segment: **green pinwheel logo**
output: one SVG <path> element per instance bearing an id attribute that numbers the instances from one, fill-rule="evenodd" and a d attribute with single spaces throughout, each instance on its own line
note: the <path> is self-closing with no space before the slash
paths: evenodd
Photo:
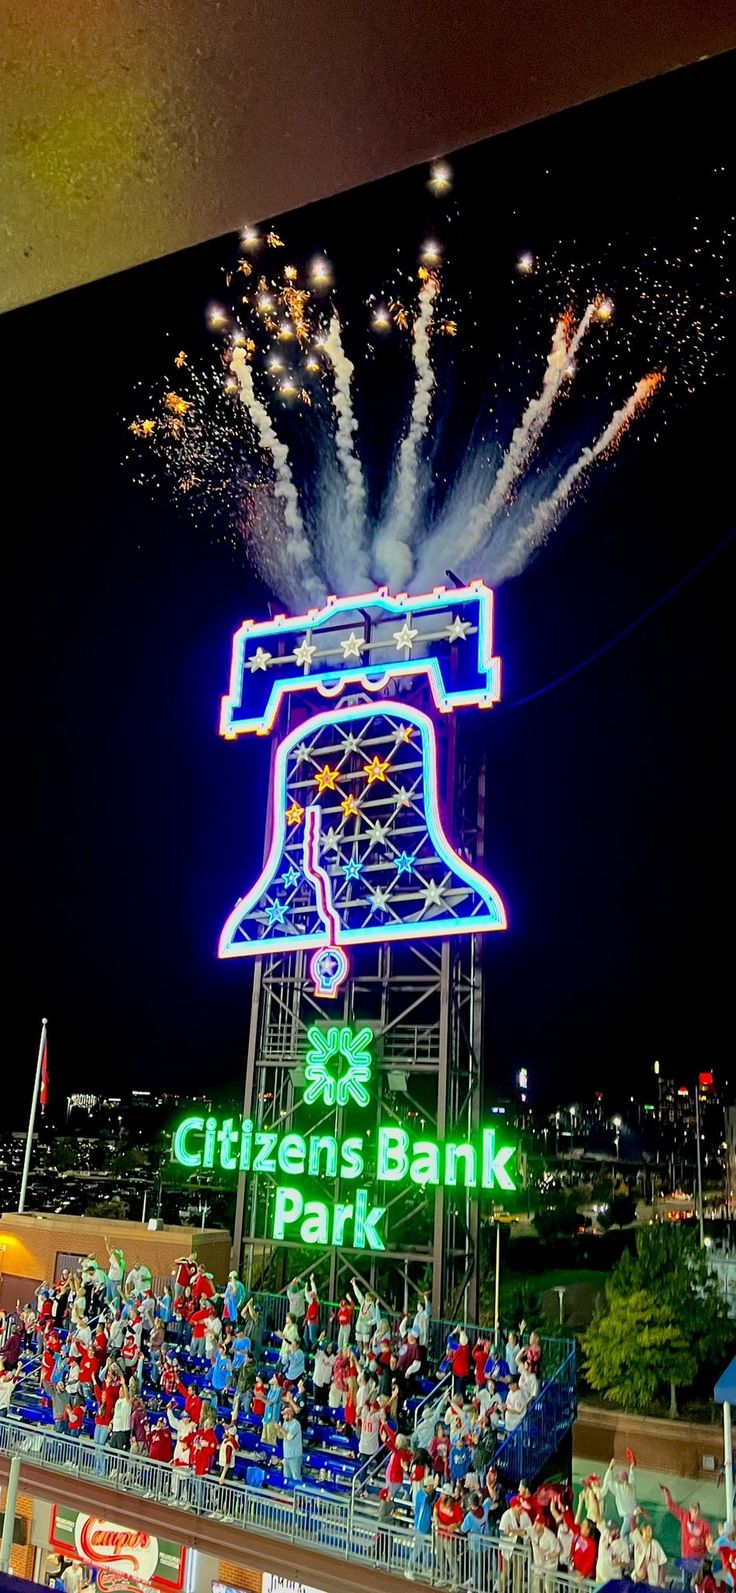
<path id="1" fill-rule="evenodd" d="M 367 1025 L 356 1032 L 348 1025 L 332 1025 L 326 1031 L 313 1026 L 307 1032 L 308 1045 L 305 1070 L 307 1085 L 303 1097 L 304 1104 L 312 1104 L 321 1100 L 326 1107 L 345 1107 L 351 1098 L 358 1106 L 368 1106 L 370 1098 L 367 1087 L 371 1076 L 371 1058 L 367 1047 L 374 1036 Z"/>

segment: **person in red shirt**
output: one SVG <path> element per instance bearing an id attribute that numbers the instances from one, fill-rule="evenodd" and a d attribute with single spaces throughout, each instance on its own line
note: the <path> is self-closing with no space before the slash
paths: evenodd
<path id="1" fill-rule="evenodd" d="M 457 1549 L 454 1541 L 464 1518 L 464 1510 L 455 1495 L 453 1484 L 447 1482 L 443 1484 L 435 1503 L 433 1523 L 435 1532 L 435 1542 L 440 1580 L 445 1579 L 451 1587 L 456 1587 L 458 1583 Z"/>
<path id="2" fill-rule="evenodd" d="M 700 1506 L 696 1502 L 686 1509 L 676 1504 L 669 1488 L 665 1484 L 660 1484 L 668 1510 L 681 1524 L 681 1557 L 685 1560 L 695 1562 L 689 1569 L 694 1571 L 705 1555 L 711 1533 L 710 1525 L 700 1513 Z"/>
<path id="3" fill-rule="evenodd" d="M 198 1305 L 204 1301 L 212 1299 L 215 1294 L 215 1286 L 213 1280 L 205 1271 L 204 1266 L 200 1263 L 197 1268 L 191 1287 L 193 1299 Z"/>
<path id="4" fill-rule="evenodd" d="M 107 1357 L 108 1345 L 108 1339 L 104 1328 L 100 1325 L 98 1327 L 93 1340 L 93 1349 L 100 1366 L 104 1365 Z"/>
<path id="5" fill-rule="evenodd" d="M 163 1361 L 161 1373 L 161 1391 L 170 1397 L 177 1389 L 180 1381 L 178 1364 L 175 1357 L 170 1354 L 166 1354 Z"/>
<path id="6" fill-rule="evenodd" d="M 197 1477 L 203 1477 L 211 1471 L 219 1447 L 213 1417 L 207 1417 L 202 1428 L 195 1433 L 192 1443 L 192 1466 Z"/>
<path id="7" fill-rule="evenodd" d="M 393 1499 L 402 1487 L 406 1473 L 411 1465 L 412 1457 L 407 1438 L 403 1435 L 397 1434 L 385 1421 L 381 1420 L 379 1429 L 381 1438 L 390 1451 L 385 1475 L 389 1499 Z"/>
<path id="8" fill-rule="evenodd" d="M 165 1418 L 160 1418 L 150 1435 L 148 1452 L 151 1459 L 167 1463 L 171 1462 L 173 1451 L 173 1438 L 171 1430 Z"/>
<path id="9" fill-rule="evenodd" d="M 594 1579 L 597 1559 L 597 1546 L 594 1525 L 587 1519 L 582 1522 L 579 1531 L 573 1541 L 570 1554 L 570 1562 L 573 1570 L 579 1579 Z"/>
<path id="10" fill-rule="evenodd" d="M 337 1344 L 338 1350 L 343 1352 L 347 1350 L 350 1344 L 352 1318 L 355 1310 L 354 1303 L 348 1294 L 340 1300 L 336 1315 L 338 1326 Z"/>
<path id="11" fill-rule="evenodd" d="M 486 1381 L 485 1367 L 490 1351 L 490 1343 L 488 1337 L 482 1337 L 474 1345 L 472 1351 L 472 1358 L 474 1365 L 475 1384 L 478 1389 L 485 1387 Z"/>
<path id="12" fill-rule="evenodd" d="M 267 1391 L 265 1384 L 260 1376 L 257 1376 L 254 1384 L 251 1405 L 251 1415 L 262 1418 L 265 1410 L 266 1398 Z"/>
<path id="13" fill-rule="evenodd" d="M 85 1413 L 84 1405 L 78 1395 L 72 1394 L 64 1410 L 64 1421 L 66 1425 L 66 1429 L 70 1436 L 77 1436 L 81 1434 Z"/>
<path id="14" fill-rule="evenodd" d="M 443 1482 L 449 1480 L 449 1457 L 450 1447 L 449 1434 L 447 1428 L 443 1422 L 436 1422 L 434 1434 L 429 1443 L 428 1449 L 434 1472 Z"/>
<path id="15" fill-rule="evenodd" d="M 470 1374 L 470 1350 L 468 1336 L 464 1331 L 457 1329 L 458 1338 L 456 1347 L 451 1351 L 451 1366 L 453 1378 L 453 1393 L 461 1395 L 464 1399 Z"/>
<path id="16" fill-rule="evenodd" d="M 197 1269 L 196 1257 L 193 1254 L 176 1259 L 172 1274 L 177 1291 L 183 1292 L 191 1284 Z"/>
<path id="17" fill-rule="evenodd" d="M 215 1315 L 213 1309 L 209 1304 L 205 1304 L 202 1308 L 194 1310 L 189 1317 L 189 1324 L 192 1334 L 190 1347 L 192 1355 L 199 1357 L 205 1357 L 205 1335 L 207 1326 Z"/>
<path id="18" fill-rule="evenodd" d="M 177 1391 L 184 1399 L 184 1413 L 195 1425 L 199 1425 L 202 1411 L 202 1399 L 193 1384 L 189 1387 L 179 1380 L 177 1384 Z"/>
<path id="19" fill-rule="evenodd" d="M 305 1337 L 308 1348 L 313 1350 L 318 1341 L 320 1329 L 320 1305 L 314 1277 L 310 1276 L 310 1286 L 305 1291 L 306 1302 L 305 1325 Z"/>
<path id="20" fill-rule="evenodd" d="M 122 1348 L 122 1358 L 125 1369 L 126 1378 L 132 1376 L 136 1371 L 141 1353 L 132 1331 L 127 1330 Z"/>

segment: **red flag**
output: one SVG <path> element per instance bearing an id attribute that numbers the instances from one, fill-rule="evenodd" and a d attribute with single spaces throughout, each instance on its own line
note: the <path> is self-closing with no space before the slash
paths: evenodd
<path id="1" fill-rule="evenodd" d="M 46 1029 L 44 1027 L 41 1067 L 40 1092 L 39 1098 L 42 1115 L 48 1105 L 49 1091 L 48 1050 L 48 1041 Z"/>

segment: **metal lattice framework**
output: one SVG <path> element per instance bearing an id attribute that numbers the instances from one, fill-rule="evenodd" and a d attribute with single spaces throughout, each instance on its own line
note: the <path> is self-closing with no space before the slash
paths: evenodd
<path id="1" fill-rule="evenodd" d="M 480 1123 L 483 1029 L 482 935 L 447 933 L 456 914 L 488 913 L 486 895 L 477 890 L 472 865 L 482 865 L 485 782 L 484 752 L 451 716 L 430 726 L 438 741 L 435 781 L 440 825 L 456 842 L 448 863 L 427 820 L 426 793 L 421 782 L 426 732 L 406 734 L 431 708 L 427 686 L 407 683 L 399 704 L 352 698 L 331 725 L 320 701 L 288 702 L 286 734 L 272 758 L 271 796 L 286 773 L 286 804 L 295 820 L 278 840 L 279 873 L 265 889 L 266 866 L 242 920 L 242 932 L 262 940 L 286 927 L 284 951 L 267 952 L 256 962 L 243 1112 L 260 1126 L 304 1131 L 302 1091 L 308 1026 L 344 1022 L 369 1024 L 374 1033 L 373 1064 L 376 1122 L 419 1123 L 428 1135 L 471 1137 Z M 385 1186 L 392 1247 L 370 1261 L 369 1283 L 389 1299 L 431 1277 L 433 1308 L 477 1317 L 479 1206 L 464 1190 L 429 1189 Z M 303 844 L 298 835 L 308 803 L 320 809 L 319 853 L 344 925 L 390 924 L 400 895 L 403 939 L 377 939 L 352 950 L 352 975 L 337 998 L 318 998 L 309 975 L 308 945 L 325 930 L 314 921 L 313 894 L 305 877 Z M 239 1255 L 242 1234 L 250 1261 L 263 1255 L 273 1185 L 265 1175 L 239 1181 L 235 1247 Z M 365 1252 L 329 1251 L 331 1298 L 367 1258 Z M 328 1126 L 338 1137 L 350 1132 L 356 1109 L 331 1111 Z M 309 1132 L 328 1127 L 311 1113 Z M 296 927 L 305 944 L 292 950 Z M 324 1197 L 324 1186 L 315 1183 L 314 1195 Z M 334 1200 L 344 1196 L 337 1181 Z M 372 780 L 365 771 L 382 769 Z"/>

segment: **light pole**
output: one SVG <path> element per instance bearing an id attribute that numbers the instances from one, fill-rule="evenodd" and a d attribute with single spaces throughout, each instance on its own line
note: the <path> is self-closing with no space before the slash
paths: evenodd
<path id="1" fill-rule="evenodd" d="M 697 1191 L 697 1203 L 699 1234 L 699 1244 L 702 1249 L 704 1245 L 703 1189 L 702 1184 L 702 1166 L 700 1120 L 699 1083 L 696 1077 L 695 1088 L 695 1109 L 696 1143 Z"/>

